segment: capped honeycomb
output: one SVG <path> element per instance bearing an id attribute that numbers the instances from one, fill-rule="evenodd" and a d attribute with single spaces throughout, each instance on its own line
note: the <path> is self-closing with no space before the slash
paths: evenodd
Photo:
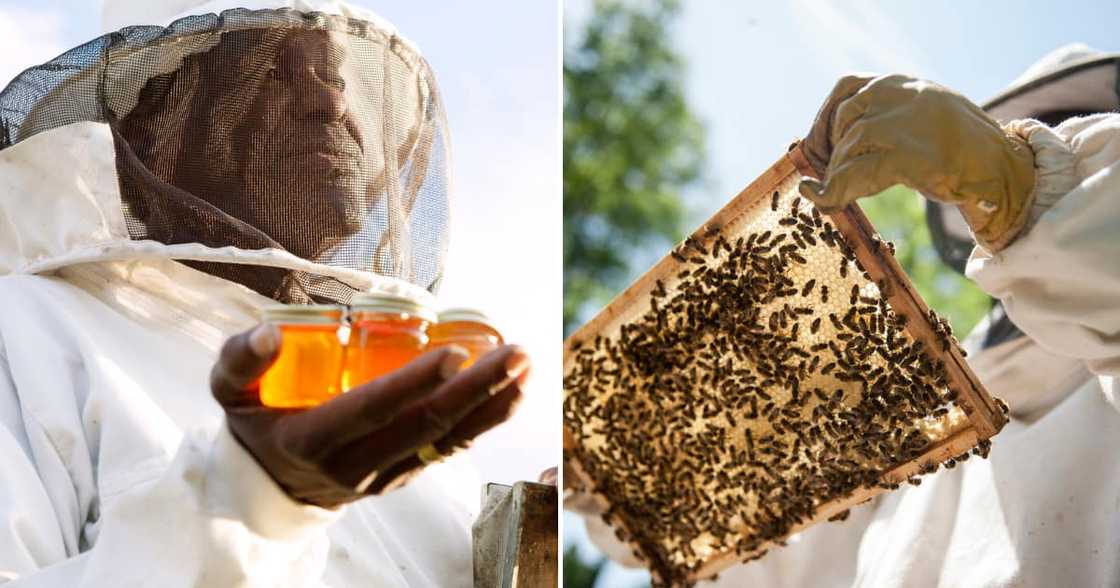
<path id="1" fill-rule="evenodd" d="M 846 518 L 847 508 L 944 465 L 951 467 L 972 452 L 986 456 L 991 438 L 1005 422 L 1005 408 L 988 396 L 967 366 L 946 322 L 925 306 L 894 259 L 891 245 L 879 239 L 857 206 L 826 216 L 797 193 L 802 174 L 813 175 L 796 147 L 566 342 L 564 387 L 565 459 L 602 504 L 604 519 L 649 567 L 657 585 L 688 585 L 738 561 L 756 558 L 791 534 L 821 520 Z"/>

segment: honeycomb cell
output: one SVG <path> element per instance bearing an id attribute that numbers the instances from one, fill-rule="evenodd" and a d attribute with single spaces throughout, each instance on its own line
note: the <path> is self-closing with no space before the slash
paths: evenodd
<path id="1" fill-rule="evenodd" d="M 564 410 L 565 424 L 575 441 L 565 455 L 606 503 L 604 518 L 650 567 L 657 583 L 677 585 L 715 572 L 714 560 L 758 557 L 761 551 L 862 489 L 896 486 L 884 474 L 927 454 L 934 447 L 971 426 L 941 358 L 951 340 L 947 324 L 935 316 L 906 316 L 889 304 L 890 289 L 904 286 L 874 281 L 832 219 L 797 194 L 798 173 L 791 173 L 735 216 L 692 237 L 673 250 L 654 282 L 626 307 L 607 307 L 599 332 L 579 331 L 569 342 L 565 363 Z M 942 349 L 930 349 L 911 334 L 914 321 L 928 322 L 946 343 Z M 937 464 L 924 463 L 921 470 L 934 471 Z"/>

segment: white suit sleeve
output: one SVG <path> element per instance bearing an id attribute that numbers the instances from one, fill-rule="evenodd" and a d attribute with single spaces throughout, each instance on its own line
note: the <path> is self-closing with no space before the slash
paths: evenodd
<path id="1" fill-rule="evenodd" d="M 340 513 L 292 502 L 223 427 L 218 431 L 199 431 L 186 435 L 170 466 L 156 479 L 140 483 L 99 508 L 92 482 L 96 464 L 68 463 L 30 415 L 21 410 L 20 399 L 4 356 L 0 354 L 0 495 L 0 582 L 13 587 L 224 586 L 318 586 L 326 559 L 327 543 L 325 529 Z"/>
<path id="2" fill-rule="evenodd" d="M 1043 347 L 1055 353 L 1084 360 L 1091 371 L 1103 376 L 1120 376 L 1120 188 L 1120 115 L 1099 115 L 1069 121 L 1053 130 L 1035 121 L 1015 121 L 1007 127 L 1027 139 L 1036 155 L 1036 201 L 1030 226 L 1012 245 L 995 255 L 976 247 L 966 272 L 985 291 L 1001 300 L 1013 322 Z"/>
<path id="3" fill-rule="evenodd" d="M 765 586 L 773 588 L 790 588 L 809 585 L 828 586 L 849 585 L 856 574 L 857 557 L 861 538 L 874 517 L 878 499 L 868 504 L 853 507 L 844 522 L 822 522 L 790 538 L 786 546 L 770 550 L 765 557 L 745 564 L 736 564 L 720 573 L 715 586 Z M 621 565 L 629 567 L 644 567 L 643 563 L 634 556 L 629 545 L 622 542 L 615 536 L 613 528 L 602 521 L 591 497 L 581 493 L 577 493 L 565 500 L 565 508 L 583 517 L 588 538 L 608 558 Z M 829 566 L 819 566 L 820 561 L 829 561 Z"/>

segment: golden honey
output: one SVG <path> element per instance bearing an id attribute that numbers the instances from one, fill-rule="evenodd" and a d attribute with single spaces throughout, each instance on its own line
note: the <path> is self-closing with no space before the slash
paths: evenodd
<path id="1" fill-rule="evenodd" d="M 320 305 L 293 305 L 268 308 L 264 313 L 265 320 L 275 325 L 281 333 L 281 346 L 277 359 L 260 380 L 260 399 L 265 406 L 280 408 L 304 408 L 318 405 L 340 394 L 344 351 L 338 335 L 342 318 L 342 309 L 336 306 Z"/>
<path id="2" fill-rule="evenodd" d="M 474 309 L 464 308 L 446 309 L 438 314 L 438 322 L 428 328 L 429 348 L 436 348 L 453 344 L 464 348 L 468 354 L 468 359 L 462 364 L 462 368 L 468 367 L 485 354 L 503 344 L 503 338 L 486 315 Z"/>
<path id="3" fill-rule="evenodd" d="M 406 297 L 384 294 L 360 294 L 352 300 L 350 341 L 346 351 L 346 362 L 342 377 L 342 390 L 347 390 L 402 367 L 426 351 L 428 340 L 427 329 L 437 319 L 433 311 L 419 302 Z"/>

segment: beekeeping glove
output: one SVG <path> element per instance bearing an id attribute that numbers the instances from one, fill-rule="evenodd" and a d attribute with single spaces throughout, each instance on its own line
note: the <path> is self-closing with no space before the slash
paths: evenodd
<path id="1" fill-rule="evenodd" d="M 508 419 L 519 401 L 529 368 L 529 358 L 519 346 L 504 346 L 488 353 L 467 369 L 459 370 L 468 355 L 461 348 L 449 347 L 430 351 L 399 369 L 355 388 L 315 408 L 299 410 L 269 408 L 261 405 L 257 381 L 279 352 L 280 339 L 274 327 L 267 324 L 228 339 L 211 374 L 211 391 L 224 410 L 231 433 L 291 498 L 328 509 L 400 486 L 431 461 L 417 454 L 426 448 L 444 454 L 468 444 L 473 438 Z"/>
<path id="2" fill-rule="evenodd" d="M 825 212 L 836 210 L 859 198 L 874 195 L 896 184 L 904 184 L 931 199 L 957 205 L 981 246 L 995 253 L 1010 244 L 1026 224 L 1034 193 L 1035 173 L 1033 153 L 1025 140 L 1007 131 L 966 98 L 937 84 L 900 75 L 873 76 L 851 75 L 838 82 L 820 110 L 801 148 L 822 180 L 806 179 L 800 190 Z"/>

